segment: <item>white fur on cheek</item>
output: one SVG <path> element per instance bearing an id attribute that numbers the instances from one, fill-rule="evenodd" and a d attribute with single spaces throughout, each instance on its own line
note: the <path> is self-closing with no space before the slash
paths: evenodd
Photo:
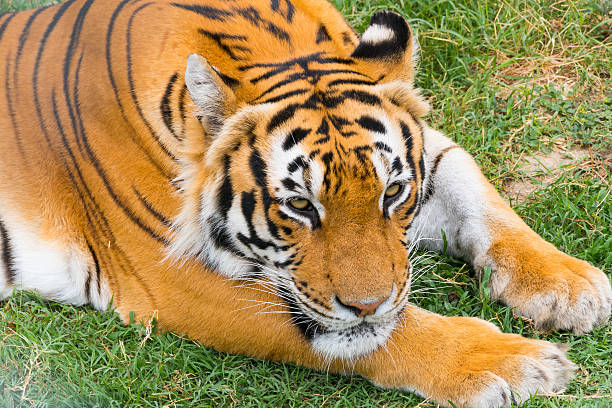
<path id="1" fill-rule="evenodd" d="M 197 199 L 186 199 L 182 209 L 174 223 L 173 231 L 168 252 L 168 257 L 177 260 L 183 258 L 193 258 L 198 259 L 229 278 L 239 278 L 249 271 L 248 266 L 245 261 L 229 251 L 216 247 L 212 238 L 214 225 L 209 224 L 209 218 L 217 214 L 215 199 L 221 181 L 219 177 L 208 181 L 202 188 L 201 193 L 196 196 Z"/>
<path id="2" fill-rule="evenodd" d="M 447 250 L 449 255 L 472 260 L 479 254 L 485 253 L 490 246 L 491 238 L 490 233 L 483 217 L 486 204 L 482 199 L 485 195 L 485 190 L 482 184 L 474 181 L 479 179 L 479 171 L 468 154 L 460 148 L 454 148 L 447 151 L 439 163 L 434 178 L 435 187 L 433 195 L 422 208 L 419 216 L 415 218 L 408 232 L 408 240 L 413 241 L 420 240 L 420 245 L 431 250 L 441 251 L 445 245 L 439 230 L 444 230 L 447 240 Z M 425 150 L 430 161 L 435 160 L 439 153 L 445 149 L 455 145 L 452 141 L 433 129 L 425 127 L 424 132 Z M 431 161 L 426 167 L 433 168 Z"/>

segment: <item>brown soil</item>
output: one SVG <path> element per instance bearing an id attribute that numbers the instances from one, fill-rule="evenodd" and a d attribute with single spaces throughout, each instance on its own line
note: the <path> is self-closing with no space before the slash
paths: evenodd
<path id="1" fill-rule="evenodd" d="M 514 169 L 520 173 L 521 177 L 504 184 L 502 191 L 507 198 L 519 202 L 523 202 L 531 193 L 545 188 L 554 182 L 565 172 L 574 170 L 580 167 L 588 166 L 590 170 L 592 170 L 598 173 L 598 169 L 603 163 L 605 172 L 605 161 L 609 164 L 612 159 L 612 151 L 604 155 L 603 161 L 599 158 L 595 159 L 593 152 L 587 149 L 579 147 L 575 147 L 568 149 L 563 146 L 555 145 L 551 151 L 546 153 L 538 153 L 532 156 L 525 158 L 517 163 Z M 598 174 L 603 177 L 607 176 Z"/>

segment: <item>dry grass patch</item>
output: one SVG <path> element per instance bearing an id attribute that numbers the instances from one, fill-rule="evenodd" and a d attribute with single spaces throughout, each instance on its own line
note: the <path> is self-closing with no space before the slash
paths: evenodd
<path id="1" fill-rule="evenodd" d="M 511 168 L 511 173 L 516 173 L 516 177 L 504 183 L 502 187 L 503 194 L 509 199 L 514 200 L 518 203 L 524 202 L 530 194 L 545 188 L 558 180 L 564 173 L 582 170 L 597 178 L 610 187 L 610 175 L 612 171 L 612 149 L 604 152 L 599 152 L 592 149 L 578 146 L 568 148 L 562 140 L 555 140 L 551 152 L 542 152 L 526 157 L 521 155 Z"/>

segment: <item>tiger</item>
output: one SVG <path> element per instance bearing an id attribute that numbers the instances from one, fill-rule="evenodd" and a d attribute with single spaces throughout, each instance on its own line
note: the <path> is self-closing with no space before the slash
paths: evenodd
<path id="1" fill-rule="evenodd" d="M 0 299 L 26 289 L 62 303 L 115 310 L 124 322 L 156 316 L 159 329 L 182 333 L 216 350 L 367 378 L 378 386 L 415 392 L 449 407 L 500 407 L 520 403 L 534 394 L 560 391 L 572 377 L 576 366 L 566 357 L 567 346 L 505 333 L 490 322 L 470 317 L 446 317 L 421 309 L 409 301 L 414 272 L 410 259 L 416 249 L 441 251 L 470 263 L 478 276 L 490 270 L 490 296 L 534 321 L 537 327 L 585 333 L 608 320 L 612 296 L 609 279 L 600 269 L 557 250 L 526 225 L 485 178 L 473 158 L 457 144 L 425 122 L 430 106 L 414 83 L 420 49 L 414 33 L 402 15 L 387 11 L 375 12 L 361 37 L 326 0 L 67 0 L 56 5 L 0 15 L 0 200 Z"/>

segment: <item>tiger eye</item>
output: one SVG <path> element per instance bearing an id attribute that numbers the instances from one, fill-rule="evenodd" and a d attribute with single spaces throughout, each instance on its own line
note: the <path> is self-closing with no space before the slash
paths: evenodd
<path id="1" fill-rule="evenodd" d="M 306 210 L 311 204 L 308 200 L 304 199 L 297 199 L 289 201 L 289 204 L 294 208 L 298 210 Z"/>
<path id="2" fill-rule="evenodd" d="M 400 190 L 400 184 L 395 183 L 388 187 L 384 193 L 385 197 L 389 198 L 394 196 L 398 194 Z"/>

